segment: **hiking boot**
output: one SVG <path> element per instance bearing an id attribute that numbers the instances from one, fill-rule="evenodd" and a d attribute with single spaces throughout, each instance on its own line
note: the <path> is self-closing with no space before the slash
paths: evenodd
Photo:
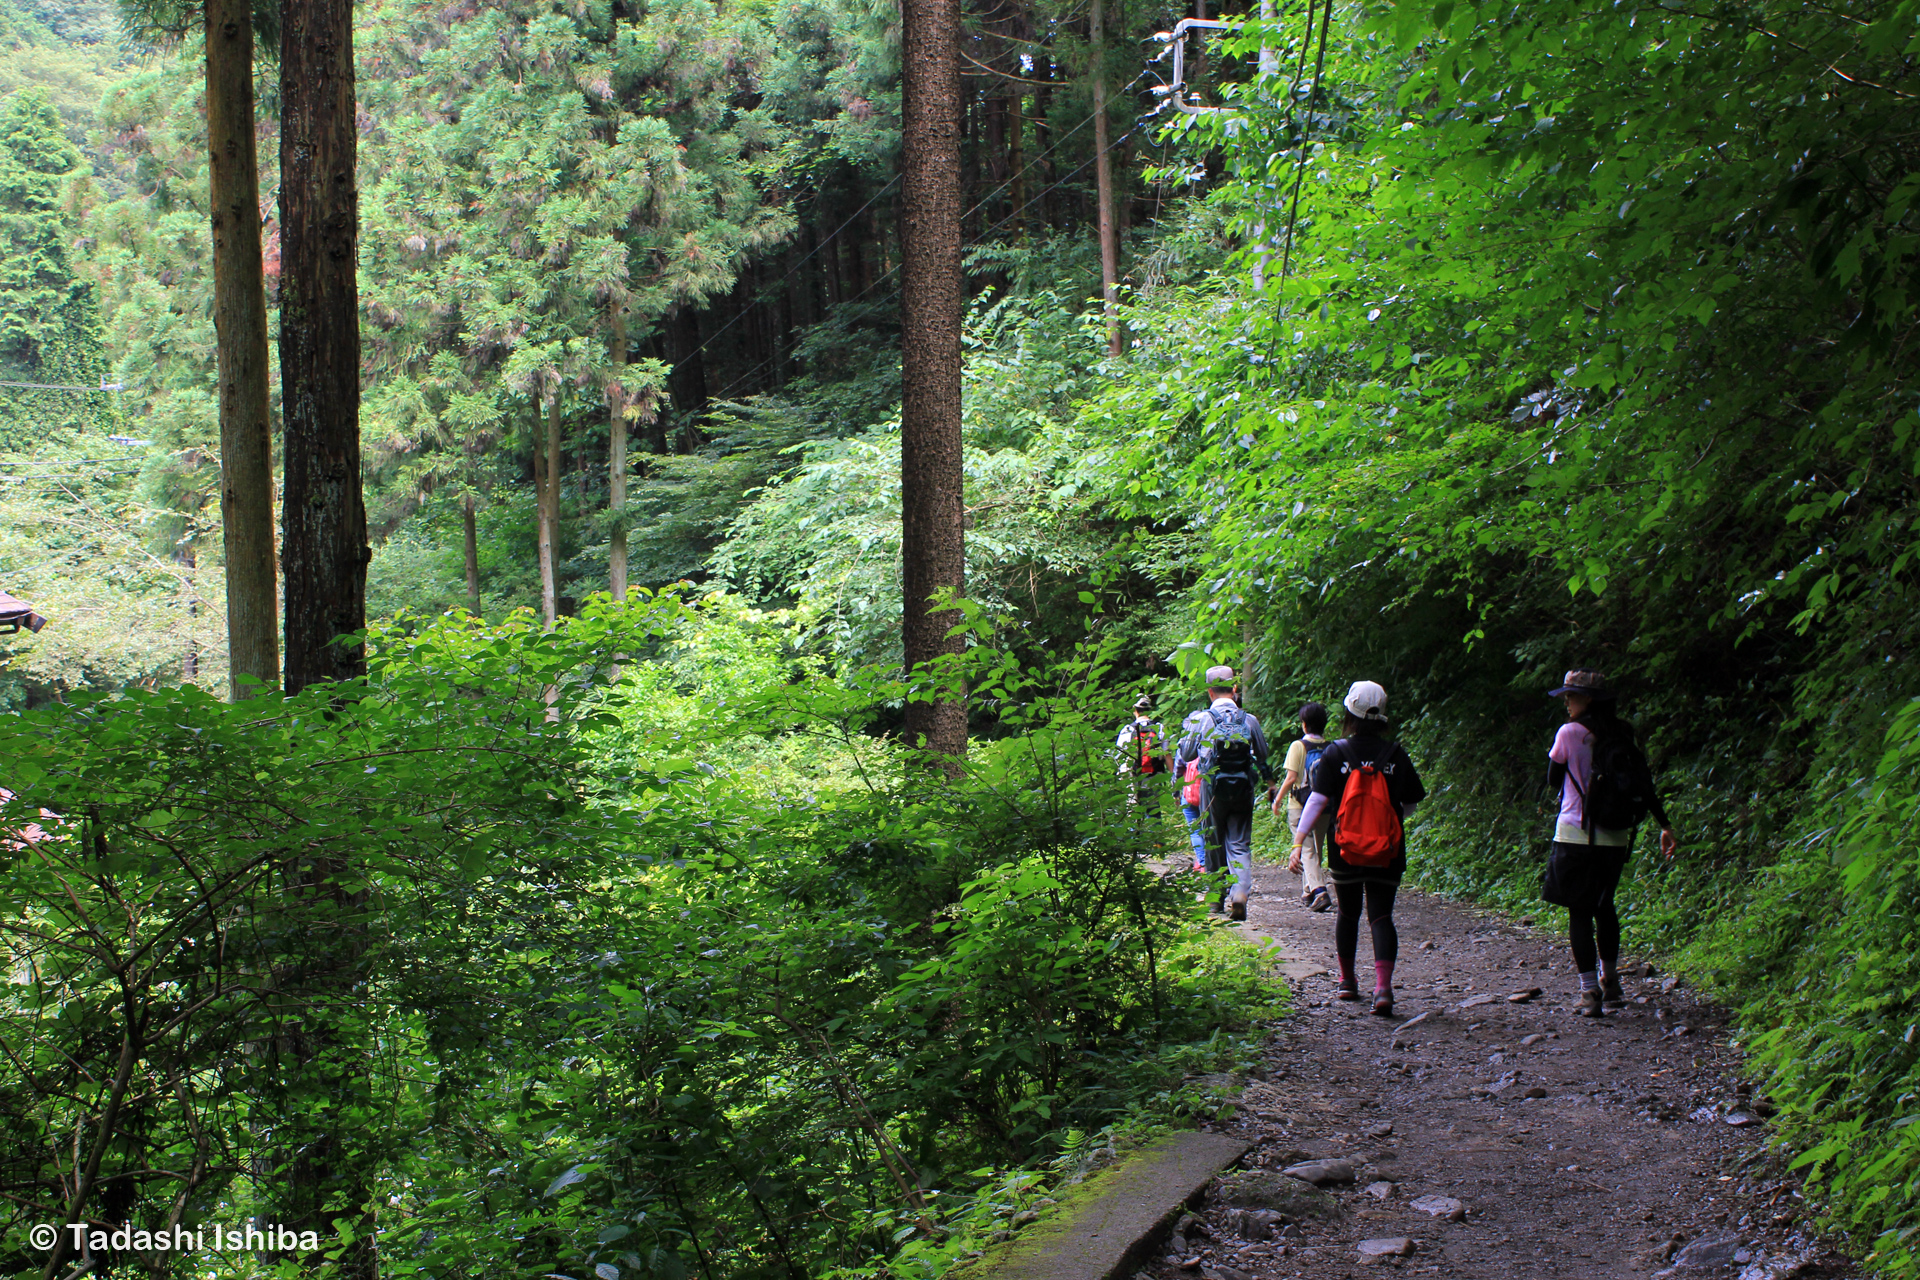
<path id="1" fill-rule="evenodd" d="M 1329 891 L 1324 886 L 1315 891 L 1309 908 L 1315 912 L 1324 913 L 1332 907 L 1332 899 Z"/>
<path id="2" fill-rule="evenodd" d="M 1391 1016 L 1394 1004 L 1393 994 L 1391 988 L 1384 988 L 1375 990 L 1371 1013 L 1382 1016 Z"/>
<path id="3" fill-rule="evenodd" d="M 1243 900 L 1235 900 L 1230 905 L 1228 913 L 1229 919 L 1236 922 L 1244 922 L 1247 918 L 1247 903 Z"/>
<path id="4" fill-rule="evenodd" d="M 1337 984 L 1337 998 L 1343 1001 L 1355 1001 L 1360 998 L 1356 978 L 1344 978 Z"/>
<path id="5" fill-rule="evenodd" d="M 1602 977 L 1600 987 L 1603 1004 L 1608 1005 L 1619 1005 L 1624 1003 L 1625 999 L 1619 978 L 1614 973 L 1609 973 Z"/>
<path id="6" fill-rule="evenodd" d="M 1603 1016 L 1603 1004 L 1600 990 L 1582 991 L 1573 1012 L 1578 1016 L 1596 1018 Z"/>

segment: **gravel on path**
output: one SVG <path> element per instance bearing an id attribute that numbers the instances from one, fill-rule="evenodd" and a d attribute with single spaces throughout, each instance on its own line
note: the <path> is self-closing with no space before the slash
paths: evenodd
<path id="1" fill-rule="evenodd" d="M 1658 1276 L 1749 1280 L 1859 1276 L 1859 1267 L 1814 1237 L 1798 1180 L 1764 1151 L 1768 1105 L 1740 1080 L 1724 1012 L 1693 997 L 1685 983 L 1637 961 L 1626 966 L 1628 1004 L 1595 1021 L 1573 1016 L 1578 985 L 1563 940 L 1406 889 L 1395 913 L 1401 941 L 1393 1017 L 1334 999 L 1333 915 L 1308 912 L 1284 867 L 1261 867 L 1245 932 L 1282 947 L 1296 1007 L 1248 1078 L 1236 1114 L 1213 1127 L 1254 1144 L 1238 1173 L 1216 1181 L 1202 1210 L 1182 1221 L 1164 1259 L 1139 1273 L 1154 1280 L 1270 1280 L 1380 1275 L 1382 1267 L 1415 1274 L 1512 1280 Z M 1372 990 L 1371 944 L 1363 927 L 1359 955 L 1363 992 Z"/>

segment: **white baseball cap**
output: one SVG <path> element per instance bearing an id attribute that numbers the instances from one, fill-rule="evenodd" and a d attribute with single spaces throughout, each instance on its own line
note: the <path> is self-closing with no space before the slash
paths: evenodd
<path id="1" fill-rule="evenodd" d="M 1364 681 L 1354 681 L 1342 703 L 1347 711 L 1361 719 L 1382 721 L 1386 720 L 1387 693 L 1379 683 Z"/>

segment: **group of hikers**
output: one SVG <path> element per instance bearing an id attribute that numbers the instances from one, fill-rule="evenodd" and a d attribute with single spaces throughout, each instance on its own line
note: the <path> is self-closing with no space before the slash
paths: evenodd
<path id="1" fill-rule="evenodd" d="M 1243 922 L 1253 890 L 1252 830 L 1256 803 L 1284 816 L 1292 838 L 1287 870 L 1302 879 L 1300 902 L 1314 912 L 1334 910 L 1339 999 L 1360 1000 L 1356 966 L 1360 919 L 1367 918 L 1374 959 L 1373 1013 L 1391 1015 L 1398 942 L 1392 907 L 1407 864 L 1406 823 L 1427 793 L 1410 756 L 1392 736 L 1385 688 L 1372 681 L 1355 681 L 1342 701 L 1340 737 L 1327 739 L 1328 711 L 1320 702 L 1308 702 L 1298 712 L 1299 732 L 1276 770 L 1260 720 L 1242 707 L 1238 679 L 1232 667 L 1214 666 L 1205 673 L 1207 705 L 1187 716 L 1171 740 L 1154 718 L 1152 699 L 1142 696 L 1115 743 L 1124 770 L 1135 778 L 1139 800 L 1156 810 L 1165 785 L 1174 789 L 1187 825 L 1195 872 L 1233 875 L 1212 898 L 1211 910 Z M 1569 910 L 1570 944 L 1580 984 L 1579 1015 L 1596 1017 L 1625 999 L 1618 970 L 1620 927 L 1614 898 L 1638 825 L 1650 813 L 1659 826 L 1661 852 L 1670 859 L 1678 846 L 1648 764 L 1602 672 L 1572 669 L 1548 696 L 1563 699 L 1567 715 L 1549 750 L 1548 785 L 1559 803 L 1541 896 Z"/>

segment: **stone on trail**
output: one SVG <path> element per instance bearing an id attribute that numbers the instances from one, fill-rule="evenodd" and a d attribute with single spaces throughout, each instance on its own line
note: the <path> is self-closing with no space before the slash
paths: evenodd
<path id="1" fill-rule="evenodd" d="M 1455 1198 L 1433 1194 L 1418 1197 L 1409 1205 L 1414 1210 L 1451 1221 L 1464 1221 L 1467 1215 L 1467 1209 L 1463 1202 Z"/>
<path id="2" fill-rule="evenodd" d="M 1488 1005 L 1495 1003 L 1498 997 L 1492 994 L 1482 994 L 1472 995 L 1461 1002 L 1457 1007 L 1463 1010 Z"/>
<path id="3" fill-rule="evenodd" d="M 1253 1280 L 1252 1276 L 1248 1273 L 1226 1265 L 1215 1264 L 1201 1269 L 1204 1280 Z"/>
<path id="4" fill-rule="evenodd" d="M 1290 1166 L 1281 1171 L 1286 1175 L 1317 1186 L 1332 1183 L 1351 1183 L 1355 1180 L 1357 1172 L 1352 1162 L 1342 1159 L 1327 1159 L 1307 1162 Z"/>
<path id="5" fill-rule="evenodd" d="M 1542 988 L 1532 987 L 1516 991 L 1507 996 L 1507 1002 L 1512 1003 L 1526 1003 L 1543 994 Z"/>
<path id="6" fill-rule="evenodd" d="M 1366 1193 L 1382 1200 L 1390 1199 L 1393 1189 L 1393 1183 L 1382 1180 L 1369 1183 L 1365 1189 Z"/>
<path id="7" fill-rule="evenodd" d="M 1383 1138 L 1392 1134 L 1394 1126 L 1390 1120 L 1373 1125 L 1366 1129 L 1365 1135 L 1370 1138 Z"/>
<path id="8" fill-rule="evenodd" d="M 1727 1125 L 1735 1127 L 1746 1127 L 1756 1122 L 1756 1117 L 1748 1113 L 1740 1111 L 1733 1111 L 1724 1116 L 1724 1121 Z"/>
<path id="9" fill-rule="evenodd" d="M 1688 1244 L 1674 1257 L 1672 1266 L 1667 1272 L 1657 1273 L 1664 1276 L 1682 1275 L 1718 1270 L 1734 1265 L 1736 1253 L 1741 1252 L 1740 1241 L 1734 1237 L 1711 1239 L 1703 1237 Z"/>
<path id="10" fill-rule="evenodd" d="M 1226 1214 L 1226 1224 L 1229 1231 L 1243 1239 L 1261 1241 L 1274 1239 L 1277 1229 L 1290 1221 L 1289 1215 L 1270 1209 L 1229 1209 Z"/>
<path id="11" fill-rule="evenodd" d="M 1287 1221 L 1336 1217 L 1343 1211 L 1341 1203 L 1334 1197 L 1301 1180 L 1270 1170 L 1259 1169 L 1236 1171 L 1220 1176 L 1213 1185 L 1213 1196 L 1218 1203 L 1234 1208 L 1271 1210 Z"/>
<path id="12" fill-rule="evenodd" d="M 1544 1041 L 1549 1038 L 1546 1033 L 1532 1033 L 1518 1041 L 1521 1048 L 1527 1048 Z"/>
<path id="13" fill-rule="evenodd" d="M 1406 1030 L 1426 1022 L 1433 1017 L 1433 1011 L 1429 1010 L 1406 1020 L 1398 1025 L 1395 1029 L 1396 1032 Z"/>
<path id="14" fill-rule="evenodd" d="M 1357 1246 L 1359 1252 L 1363 1257 L 1370 1258 L 1397 1256 L 1408 1256 L 1416 1253 L 1416 1246 L 1413 1240 L 1404 1237 L 1361 1240 Z"/>

